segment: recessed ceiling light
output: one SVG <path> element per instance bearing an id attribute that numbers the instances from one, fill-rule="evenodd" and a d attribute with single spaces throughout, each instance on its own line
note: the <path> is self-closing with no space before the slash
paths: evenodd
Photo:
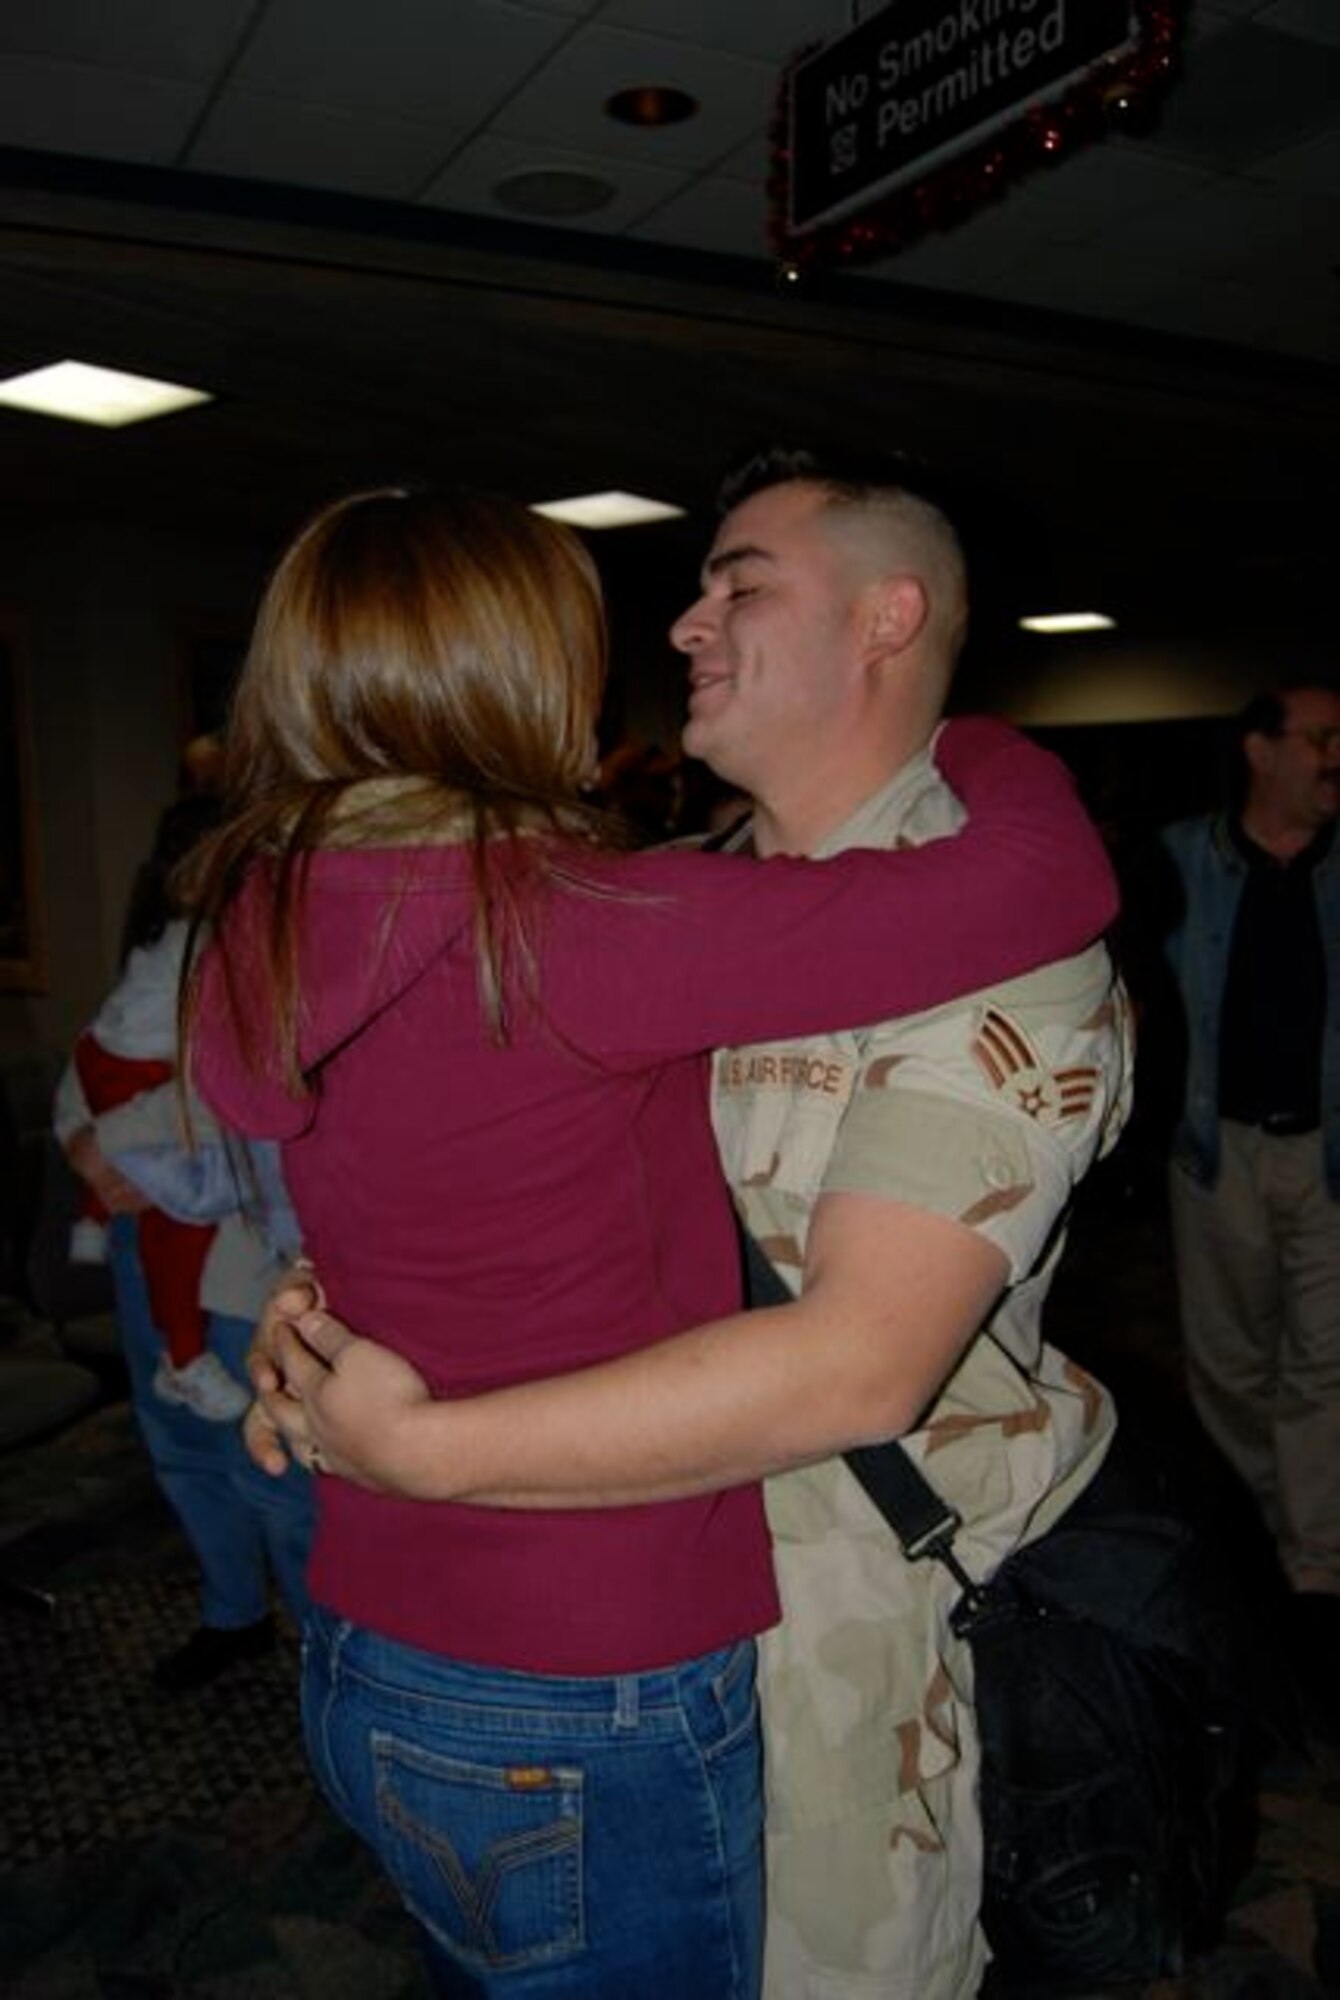
<path id="1" fill-rule="evenodd" d="M 0 381 L 0 404 L 103 427 L 121 427 L 213 400 L 206 392 L 155 379 L 67 360 Z"/>
<path id="2" fill-rule="evenodd" d="M 567 524 L 594 529 L 601 529 L 640 524 L 680 517 L 686 512 L 683 508 L 649 498 L 616 490 L 612 490 L 548 502 L 534 504 L 533 511 Z"/>
<path id="3" fill-rule="evenodd" d="M 1089 611 L 1068 613 L 1042 614 L 1021 617 L 1018 622 L 1021 629 L 1044 634 L 1063 634 L 1114 629 L 1115 621 L 1105 614 Z"/>
<path id="4" fill-rule="evenodd" d="M 549 219 L 567 218 L 595 212 L 609 205 L 616 195 L 616 186 L 600 176 L 580 170 L 561 168 L 520 169 L 503 177 L 493 188 L 494 199 L 502 206 L 521 214 Z"/>
<path id="5" fill-rule="evenodd" d="M 644 127 L 657 127 L 683 122 L 697 115 L 699 108 L 698 100 L 688 93 L 674 86 L 643 85 L 622 89 L 607 99 L 604 107 L 606 114 L 616 121 Z"/>

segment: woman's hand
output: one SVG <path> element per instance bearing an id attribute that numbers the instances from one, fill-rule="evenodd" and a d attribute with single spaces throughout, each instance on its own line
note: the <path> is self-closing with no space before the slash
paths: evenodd
<path id="1" fill-rule="evenodd" d="M 325 1295 L 311 1263 L 299 1257 L 277 1279 L 265 1303 L 246 1358 L 246 1367 L 256 1397 L 243 1423 L 243 1440 L 251 1458 L 262 1471 L 275 1478 L 284 1476 L 291 1461 L 284 1434 L 270 1414 L 268 1398 L 283 1393 L 285 1385 L 278 1358 L 278 1337 L 281 1327 L 295 1323 L 302 1315 L 325 1306 Z"/>
<path id="2" fill-rule="evenodd" d="M 415 1420 L 435 1408 L 429 1386 L 413 1365 L 382 1345 L 359 1336 L 331 1314 L 315 1306 L 290 1318 L 276 1314 L 265 1335 L 265 1352 L 252 1372 L 260 1397 L 261 1417 L 247 1441 L 256 1459 L 263 1424 L 266 1451 L 284 1449 L 290 1458 L 311 1470 L 336 1474 L 377 1492 L 417 1498 L 418 1433 Z M 273 1375 L 275 1387 L 260 1386 Z"/>

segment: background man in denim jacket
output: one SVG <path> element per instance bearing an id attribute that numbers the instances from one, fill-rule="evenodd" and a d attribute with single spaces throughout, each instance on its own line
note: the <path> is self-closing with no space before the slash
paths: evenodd
<path id="1" fill-rule="evenodd" d="M 1301 1619 L 1340 1661 L 1340 845 L 1334 830 L 1340 803 L 1340 694 L 1321 685 L 1299 685 L 1253 699 L 1239 719 L 1240 785 L 1236 812 L 1176 823 L 1162 837 L 1179 875 L 1181 909 L 1167 949 L 1185 1013 L 1188 1067 L 1170 1178 L 1176 1257 L 1190 1391 L 1205 1428 L 1251 1490 L 1275 1541 Z"/>

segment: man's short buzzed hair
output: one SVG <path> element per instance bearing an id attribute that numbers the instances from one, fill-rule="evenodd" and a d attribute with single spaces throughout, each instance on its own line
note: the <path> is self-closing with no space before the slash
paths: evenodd
<path id="1" fill-rule="evenodd" d="M 938 578 L 934 612 L 951 659 L 959 653 L 967 630 L 968 568 L 954 500 L 943 477 L 926 462 L 902 453 L 822 452 L 811 448 L 773 443 L 755 451 L 728 470 L 718 488 L 718 511 L 723 517 L 758 493 L 792 483 L 818 488 L 832 510 L 877 524 L 882 516 L 907 545 L 920 550 L 928 574 Z"/>
<path id="2" fill-rule="evenodd" d="M 720 483 L 717 500 L 719 514 L 726 514 L 758 492 L 777 485 L 800 482 L 824 488 L 835 500 L 861 504 L 904 498 L 918 500 L 941 516 L 944 524 L 957 542 L 960 538 L 956 504 L 942 475 L 930 464 L 910 454 L 819 451 L 809 447 L 769 444 L 747 455 L 727 470 Z"/>

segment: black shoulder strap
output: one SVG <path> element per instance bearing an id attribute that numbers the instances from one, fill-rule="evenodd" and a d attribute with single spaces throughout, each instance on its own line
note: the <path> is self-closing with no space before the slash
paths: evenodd
<path id="1" fill-rule="evenodd" d="M 959 1563 L 951 1545 L 962 1518 L 940 1496 L 896 1439 L 875 1445 L 855 1447 L 845 1454 L 846 1463 L 877 1509 L 893 1529 L 907 1558 L 914 1562 L 930 1556 L 946 1565 L 964 1591 L 975 1599 L 979 1588 Z M 750 1231 L 741 1227 L 748 1301 L 751 1307 L 790 1303 L 792 1296 Z"/>
<path id="2" fill-rule="evenodd" d="M 946 1559 L 961 1518 L 942 1498 L 896 1439 L 875 1445 L 854 1447 L 845 1454 L 846 1462 L 878 1510 L 893 1527 L 908 1559 L 914 1561 L 930 1556 Z"/>

